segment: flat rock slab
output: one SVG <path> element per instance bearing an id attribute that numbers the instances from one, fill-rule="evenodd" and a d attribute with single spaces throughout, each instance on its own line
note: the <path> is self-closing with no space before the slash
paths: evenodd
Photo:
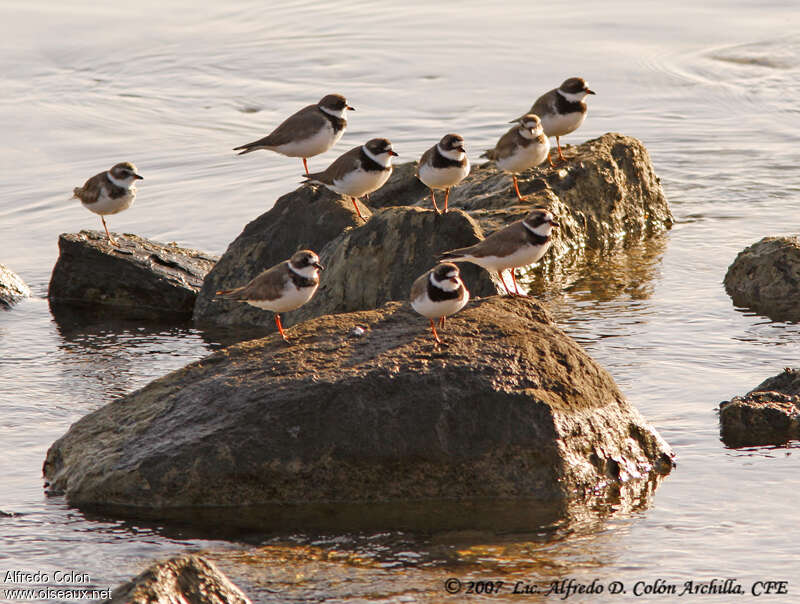
<path id="1" fill-rule="evenodd" d="M 403 304 L 391 302 L 376 310 L 320 317 L 288 329 L 289 346 L 278 335 L 242 343 L 212 354 L 80 419 L 49 449 L 43 470 L 52 493 L 64 493 L 73 506 L 121 505 L 146 509 L 194 506 L 456 500 L 479 497 L 527 497 L 559 503 L 579 499 L 602 487 L 671 470 L 671 449 L 623 397 L 610 375 L 555 326 L 545 308 L 531 299 L 494 297 L 476 301 L 447 321 L 443 347 L 432 342 L 425 320 Z"/>
<path id="2" fill-rule="evenodd" d="M 194 555 L 188 555 L 173 558 L 154 564 L 128 582 L 116 588 L 111 594 L 111 598 L 104 601 L 105 604 L 170 604 L 174 603 L 197 604 L 250 604 L 251 600 L 223 573 L 210 560 Z"/>
<path id="3" fill-rule="evenodd" d="M 750 246 L 738 254 L 725 275 L 724 282 L 725 289 L 736 306 L 748 308 L 777 321 L 800 321 L 800 238 L 794 237 L 766 237 Z"/>
<path id="4" fill-rule="evenodd" d="M 6 309 L 10 307 L 31 295 L 30 289 L 18 275 L 2 264 L 0 264 L 0 309 Z"/>
<path id="5" fill-rule="evenodd" d="M 48 296 L 52 306 L 71 305 L 98 312 L 110 311 L 132 318 L 154 319 L 191 317 L 197 295 L 208 272 L 215 264 L 217 257 L 192 249 L 179 247 L 175 244 L 162 244 L 130 234 L 116 235 L 117 245 L 113 245 L 99 231 L 82 231 L 76 234 L 62 234 L 59 238 L 60 255 L 52 273 Z"/>
<path id="6" fill-rule="evenodd" d="M 720 403 L 720 420 L 722 441 L 730 447 L 736 447 L 770 445 L 781 445 L 793 439 L 800 439 L 800 370 L 787 368 L 782 373 L 767 380 L 745 395 Z"/>

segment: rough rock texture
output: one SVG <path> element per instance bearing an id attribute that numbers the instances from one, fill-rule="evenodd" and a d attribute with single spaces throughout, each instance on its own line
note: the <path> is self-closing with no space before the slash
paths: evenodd
<path id="1" fill-rule="evenodd" d="M 554 502 L 576 499 L 603 485 L 670 470 L 672 454 L 668 446 L 623 397 L 610 375 L 553 324 L 546 310 L 533 300 L 495 297 L 480 299 L 447 321 L 443 347 L 432 342 L 425 320 L 405 306 L 393 301 L 376 310 L 321 317 L 289 329 L 290 346 L 277 335 L 229 347 L 155 381 L 139 391 L 111 403 L 76 422 L 48 451 L 43 471 L 53 493 L 63 493 L 75 505 L 111 504 L 153 507 L 326 502 L 400 501 L 525 496 Z M 352 333 L 357 325 L 366 331 L 361 337 Z"/>
<path id="2" fill-rule="evenodd" d="M 800 369 L 786 368 L 782 373 L 767 380 L 745 395 L 720 403 L 720 419 L 722 440 L 729 446 L 734 447 L 782 444 L 792 439 L 800 439 Z"/>
<path id="3" fill-rule="evenodd" d="M 0 309 L 8 308 L 31 295 L 30 289 L 18 275 L 0 263 Z"/>
<path id="4" fill-rule="evenodd" d="M 490 233 L 524 217 L 534 207 L 548 206 L 558 217 L 562 227 L 555 232 L 553 246 L 534 270 L 543 277 L 536 285 L 557 288 L 578 272 L 575 263 L 585 260 L 586 249 L 607 250 L 663 231 L 672 225 L 671 213 L 645 147 L 637 139 L 611 133 L 567 150 L 569 161 L 558 169 L 540 166 L 521 175 L 520 188 L 529 198 L 520 204 L 513 191 L 510 176 L 498 171 L 493 162 L 474 167 L 469 177 L 451 192 L 450 208 L 461 208 L 480 224 L 483 233 Z M 194 319 L 208 323 L 265 325 L 272 321 L 271 315 L 243 305 L 211 302 L 214 291 L 241 284 L 268 266 L 284 259 L 310 240 L 291 236 L 298 219 L 302 226 L 317 217 L 306 210 L 317 196 L 334 204 L 332 193 L 313 193 L 305 186 L 281 198 L 274 209 L 253 222 L 229 249 L 209 276 L 198 301 Z M 386 224 L 362 227 L 358 233 L 342 234 L 348 226 L 361 227 L 348 200 L 339 201 L 351 212 L 351 223 L 343 225 L 335 221 L 320 220 L 332 227 L 323 233 L 313 229 L 318 238 L 310 247 L 319 253 L 324 245 L 348 243 L 348 252 L 359 257 L 348 260 L 346 269 L 323 274 L 321 290 L 310 305 L 286 316 L 287 325 L 324 312 L 340 312 L 372 307 L 387 299 L 403 299 L 408 294 L 405 275 L 396 281 L 397 287 L 387 294 L 359 296 L 359 291 L 343 291 L 355 277 L 350 267 L 386 266 L 390 259 L 375 259 L 371 264 L 362 261 L 366 253 L 402 249 L 407 241 L 419 239 L 420 216 L 409 215 L 401 221 L 396 214 L 390 230 Z M 415 163 L 397 165 L 388 183 L 369 197 L 370 208 L 387 208 L 391 206 L 420 206 L 431 209 L 428 189 L 414 176 Z M 418 274 L 432 266 L 434 260 L 429 254 L 433 246 L 418 245 L 414 250 L 403 250 L 404 262 L 413 265 Z M 371 292 L 387 286 L 384 274 L 375 271 L 358 274 L 359 286 Z M 250 229 L 263 249 L 271 255 L 257 256 L 236 245 Z M 486 275 L 467 279 L 467 285 L 479 295 L 492 288 Z M 323 306 L 322 299 L 325 290 L 344 292 L 329 305 Z M 518 270 L 524 284 L 532 285 L 532 271 Z M 343 253 L 327 249 L 330 263 L 344 258 Z M 451 223 L 444 221 L 426 225 L 426 233 L 435 233 L 438 226 Z M 453 248 L 471 244 L 472 238 L 462 241 L 453 240 Z M 276 239 L 272 232 L 284 233 L 288 240 Z M 354 248 L 359 242 L 367 242 L 368 250 Z M 381 238 L 379 249 L 375 246 L 376 236 Z M 383 215 L 376 209 L 373 219 Z M 397 262 L 392 270 L 398 270 L 402 263 Z"/>
<path id="5" fill-rule="evenodd" d="M 273 208 L 248 224 L 243 231 L 231 244 L 207 277 L 199 294 L 194 311 L 194 320 L 200 323 L 224 325 L 273 325 L 272 313 L 257 309 L 246 304 L 214 301 L 216 291 L 237 287 L 246 283 L 264 270 L 288 258 L 299 249 L 310 249 L 319 253 L 325 245 L 348 228 L 362 225 L 350 200 L 338 197 L 322 187 L 316 191 L 306 186 L 279 198 Z M 361 205 L 362 215 L 368 219 L 370 215 L 369 209 Z M 286 325 L 291 323 L 291 313 L 286 315 Z"/>
<path id="6" fill-rule="evenodd" d="M 439 255 L 445 251 L 474 244 L 482 239 L 480 228 L 464 211 L 455 210 L 439 216 L 432 210 L 408 207 L 399 207 L 375 211 L 368 222 L 362 226 L 348 230 L 328 244 L 322 251 L 321 260 L 326 267 L 319 290 L 311 301 L 296 311 L 287 315 L 287 325 L 325 314 L 376 308 L 387 301 L 407 299 L 414 280 L 421 274 L 434 266 Z M 473 297 L 492 295 L 501 291 L 487 272 L 472 264 L 463 263 L 462 275 Z M 262 322 L 272 324 L 272 313 L 262 313 Z M 396 233 L 404 233 L 406 237 L 398 238 Z"/>
<path id="7" fill-rule="evenodd" d="M 204 278 L 217 259 L 198 250 L 183 248 L 173 244 L 158 243 L 130 234 L 115 234 L 118 246 L 109 244 L 104 234 L 98 231 L 82 231 L 77 234 L 62 234 L 59 238 L 59 257 L 51 277 L 48 296 L 52 306 L 71 305 L 101 311 L 111 309 L 115 312 L 129 317 L 144 318 L 191 317 L 196 297 Z"/>
<path id="8" fill-rule="evenodd" d="M 775 320 L 800 321 L 800 238 L 795 237 L 767 237 L 741 251 L 729 268 L 724 279 L 725 288 L 736 306 L 750 308 Z"/>
<path id="9" fill-rule="evenodd" d="M 250 604 L 251 600 L 211 562 L 194 554 L 172 558 L 162 562 L 156 563 L 128 582 L 116 588 L 105 603 L 112 604 Z"/>

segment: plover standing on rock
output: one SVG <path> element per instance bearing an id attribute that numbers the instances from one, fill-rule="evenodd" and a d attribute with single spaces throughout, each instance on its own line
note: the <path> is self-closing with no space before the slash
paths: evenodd
<path id="1" fill-rule="evenodd" d="M 336 144 L 343 134 L 347 124 L 344 113 L 348 110 L 354 110 L 342 95 L 336 94 L 325 95 L 317 104 L 307 106 L 293 114 L 268 135 L 256 141 L 234 148 L 235 151 L 241 151 L 240 155 L 260 149 L 271 150 L 286 156 L 302 158 L 306 174 L 309 174 L 307 158 L 326 152 Z"/>
<path id="2" fill-rule="evenodd" d="M 417 176 L 431 191 L 431 197 L 435 211 L 441 213 L 436 203 L 434 189 L 445 189 L 444 213 L 447 212 L 450 188 L 462 181 L 470 172 L 470 163 L 466 155 L 463 136 L 456 134 L 447 134 L 439 142 L 424 153 L 419 161 L 417 168 Z"/>
<path id="3" fill-rule="evenodd" d="M 234 289 L 217 291 L 216 295 L 218 299 L 233 300 L 247 303 L 260 309 L 273 311 L 278 330 L 282 338 L 288 342 L 280 320 L 280 313 L 295 310 L 310 300 L 319 286 L 319 271 L 324 270 L 316 253 L 309 250 L 299 250 L 291 258 L 264 271 L 245 285 Z"/>
<path id="4" fill-rule="evenodd" d="M 520 193 L 517 180 L 517 174 L 540 164 L 548 157 L 549 149 L 549 139 L 544 135 L 539 117 L 533 114 L 527 114 L 514 121 L 518 123 L 501 137 L 494 149 L 486 152 L 484 156 L 495 160 L 498 168 L 511 174 L 516 195 L 520 201 L 524 201 L 524 197 Z"/>
<path id="5" fill-rule="evenodd" d="M 460 272 L 458 266 L 452 263 L 447 262 L 438 265 L 417 278 L 413 283 L 410 294 L 410 302 L 413 309 L 423 316 L 429 319 L 432 332 L 436 342 L 441 343 L 436 328 L 435 320 L 439 322 L 440 327 L 444 327 L 445 317 L 456 313 L 466 305 L 470 297 L 469 293 L 460 277 Z"/>
<path id="6" fill-rule="evenodd" d="M 122 162 L 113 166 L 110 170 L 97 174 L 86 181 L 82 187 L 73 188 L 73 197 L 78 198 L 84 207 L 100 216 L 109 242 L 116 245 L 116 241 L 111 237 L 104 219 L 104 215 L 112 215 L 128 209 L 133 203 L 137 192 L 134 182 L 144 178 L 137 173 L 135 165 L 130 162 Z"/>
<path id="7" fill-rule="evenodd" d="M 534 209 L 523 220 L 517 221 L 500 230 L 493 233 L 475 245 L 446 252 L 440 257 L 440 261 L 459 262 L 470 262 L 497 274 L 508 294 L 512 295 L 502 275 L 502 271 L 510 269 L 516 295 L 520 295 L 514 273 L 515 268 L 530 265 L 541 259 L 551 244 L 551 230 L 560 225 L 547 209 Z"/>

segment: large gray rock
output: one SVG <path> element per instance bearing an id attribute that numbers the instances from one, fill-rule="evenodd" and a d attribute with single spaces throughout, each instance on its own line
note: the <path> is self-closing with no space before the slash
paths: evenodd
<path id="1" fill-rule="evenodd" d="M 184 555 L 154 564 L 128 582 L 116 588 L 109 599 L 105 600 L 105 604 L 249 604 L 251 600 L 223 573 L 210 561 L 195 555 Z"/>
<path id="2" fill-rule="evenodd" d="M 111 245 L 102 232 L 84 230 L 77 234 L 62 234 L 59 238 L 59 256 L 50 280 L 48 297 L 52 307 L 64 305 L 81 307 L 88 313 L 111 312 L 133 318 L 158 319 L 191 317 L 196 297 L 205 277 L 218 258 L 193 249 L 183 248 L 173 244 L 162 244 L 130 234 L 116 234 L 117 246 Z"/>
<path id="3" fill-rule="evenodd" d="M 299 249 L 310 249 L 319 253 L 325 245 L 349 228 L 362 225 L 350 200 L 338 197 L 323 187 L 316 191 L 305 186 L 279 198 L 272 209 L 250 222 L 232 243 L 205 279 L 194 309 L 194 319 L 197 323 L 224 325 L 273 325 L 272 313 L 262 311 L 246 304 L 214 301 L 215 293 L 220 290 L 229 289 L 243 285 L 266 269 L 288 258 Z M 371 212 L 362 204 L 361 213 L 368 219 Z M 292 321 L 292 313 L 282 317 L 289 325 Z"/>
<path id="4" fill-rule="evenodd" d="M 65 493 L 70 504 L 139 506 L 144 509 L 190 506 L 344 502 L 379 502 L 524 496 L 559 503 L 581 498 L 598 487 L 670 471 L 672 454 L 667 444 L 624 398 L 609 374 L 554 325 L 544 307 L 531 300 L 496 296 L 479 300 L 447 321 L 443 348 L 432 342 L 425 319 L 395 301 L 376 310 L 320 317 L 288 329 L 291 346 L 277 336 L 246 342 L 212 354 L 80 419 L 49 449 L 43 470 L 52 493 Z M 357 325 L 366 331 L 360 337 L 352 332 Z"/>
<path id="5" fill-rule="evenodd" d="M 796 236 L 791 237 L 766 237 L 741 251 L 729 268 L 724 279 L 724 286 L 736 306 L 749 308 L 774 320 L 785 321 L 800 321 L 800 239 Z"/>
<path id="6" fill-rule="evenodd" d="M 440 216 L 432 210 L 409 207 L 398 207 L 375 211 L 370 220 L 360 227 L 349 229 L 325 246 L 321 254 L 322 263 L 326 266 L 319 290 L 311 301 L 296 311 L 287 315 L 287 325 L 326 314 L 376 308 L 387 301 L 406 299 L 416 278 L 436 264 L 438 256 L 445 251 L 474 244 L 482 239 L 480 227 L 464 211 L 456 210 Z M 474 265 L 465 263 L 462 267 L 462 275 L 473 297 L 492 295 L 501 291 L 487 272 Z M 272 323 L 271 313 L 261 313 L 265 325 Z"/>
<path id="7" fill-rule="evenodd" d="M 793 439 L 800 439 L 800 370 L 787 368 L 781 373 L 766 380 L 746 395 L 722 402 L 720 406 L 720 422 L 722 439 L 728 446 L 735 447 L 783 444 Z"/>
<path id="8" fill-rule="evenodd" d="M 0 309 L 8 308 L 31 295 L 30 289 L 18 275 L 0 263 Z"/>

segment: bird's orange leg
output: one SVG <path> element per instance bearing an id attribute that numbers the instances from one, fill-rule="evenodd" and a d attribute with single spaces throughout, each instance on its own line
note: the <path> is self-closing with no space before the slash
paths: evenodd
<path id="1" fill-rule="evenodd" d="M 556 137 L 558 150 L 559 158 L 562 161 L 566 162 L 566 158 L 563 156 L 561 147 L 560 146 L 560 139 L 557 135 Z"/>
<path id="2" fill-rule="evenodd" d="M 434 338 L 436 342 L 441 344 L 441 340 L 439 338 L 433 319 L 429 319 L 431 328 Z"/>
<path id="3" fill-rule="evenodd" d="M 352 197 L 351 196 L 352 201 L 357 213 L 358 217 L 365 221 L 365 220 L 361 214 L 357 202 L 356 198 Z"/>
<path id="4" fill-rule="evenodd" d="M 502 271 L 499 271 L 497 274 L 502 283 L 504 288 L 505 288 L 508 295 L 512 295 L 509 288 L 508 288 L 506 283 L 502 275 Z"/>
<path id="5" fill-rule="evenodd" d="M 307 159 L 304 157 L 302 159 L 305 171 L 305 174 L 308 175 L 309 173 L 309 171 L 307 163 Z"/>
<path id="6" fill-rule="evenodd" d="M 289 342 L 288 338 L 285 334 L 281 323 L 280 316 L 280 315 L 276 313 L 275 316 L 275 321 L 279 332 L 284 341 Z"/>
<path id="7" fill-rule="evenodd" d="M 117 242 L 111 237 L 107 227 L 107 225 L 105 221 L 103 216 L 101 214 L 101 220 L 105 230 L 109 242 L 114 245 L 117 245 Z"/>
<path id="8" fill-rule="evenodd" d="M 556 167 L 556 165 L 552 160 L 551 156 L 551 152 L 549 149 L 548 154 L 548 160 L 550 167 Z"/>
<path id="9" fill-rule="evenodd" d="M 518 186 L 517 177 L 516 175 L 512 175 L 514 187 L 516 193 L 520 201 L 524 201 L 525 199 L 520 193 Z"/>
<path id="10" fill-rule="evenodd" d="M 430 189 L 431 193 L 431 197 L 434 208 L 437 214 L 441 214 L 441 212 L 436 204 L 435 195 L 434 189 Z"/>
<path id="11" fill-rule="evenodd" d="M 450 187 L 446 187 L 446 193 L 444 207 L 444 212 L 445 214 L 448 210 L 448 201 L 449 197 Z"/>
<path id="12" fill-rule="evenodd" d="M 511 269 L 510 271 L 512 278 L 513 283 L 515 290 L 515 294 L 518 296 L 524 296 L 525 294 L 520 293 L 517 284 L 515 277 L 515 273 L 514 269 Z"/>
<path id="13" fill-rule="evenodd" d="M 443 315 L 439 320 L 439 327 L 443 329 L 445 325 L 445 318 Z"/>

